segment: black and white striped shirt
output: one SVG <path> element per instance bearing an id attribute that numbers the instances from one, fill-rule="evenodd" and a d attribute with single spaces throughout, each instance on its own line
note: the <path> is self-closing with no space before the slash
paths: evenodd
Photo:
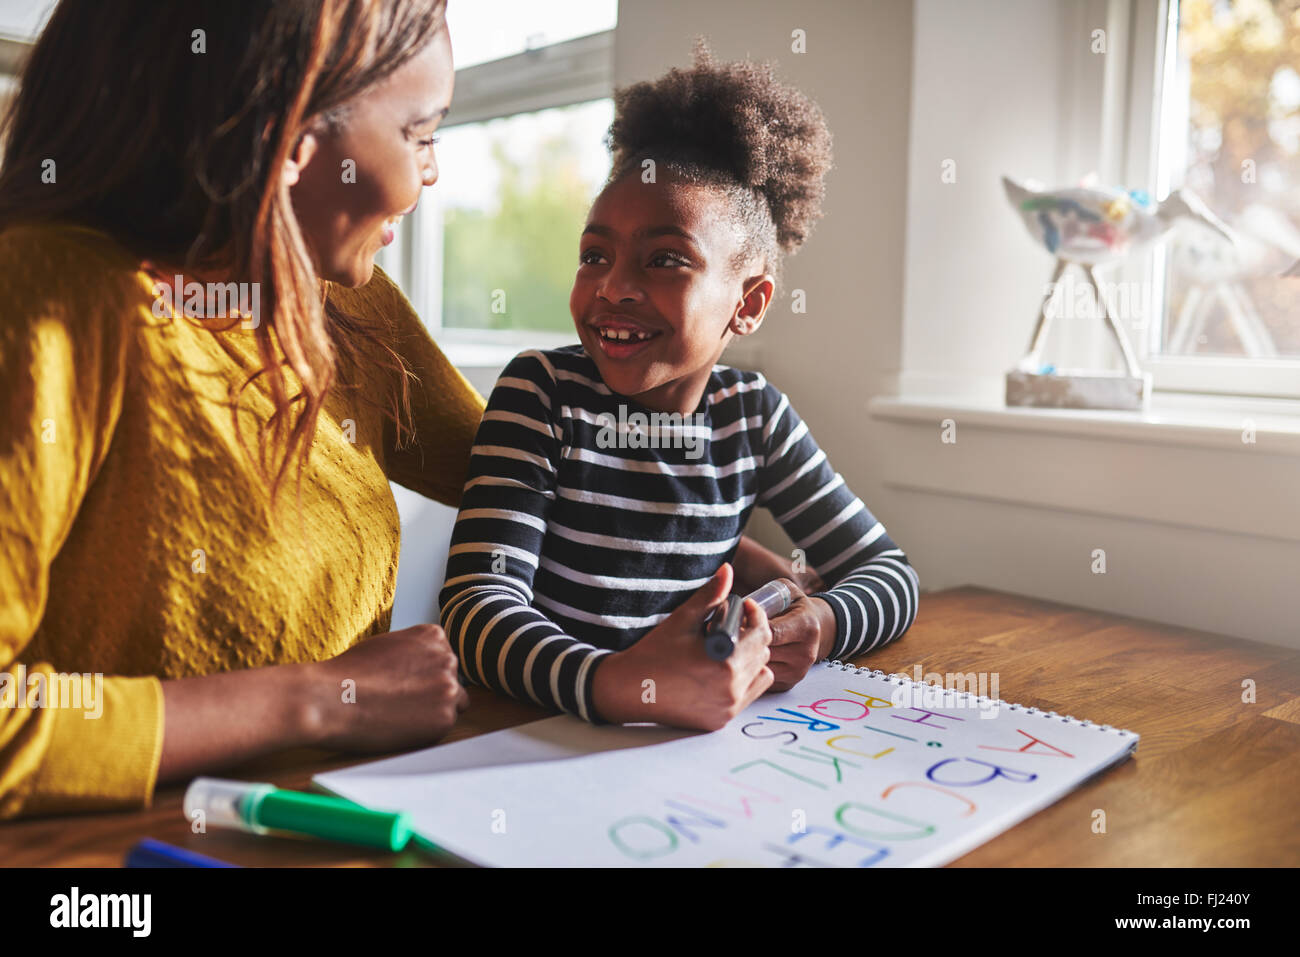
<path id="1" fill-rule="evenodd" d="M 601 724 L 591 705 L 593 677 L 601 657 L 629 646 L 664 619 L 732 557 L 755 504 L 766 506 L 830 589 L 817 594 L 833 607 L 838 631 L 831 657 L 848 658 L 899 638 L 917 613 L 919 581 L 905 554 L 833 469 L 784 394 L 758 374 L 715 365 L 696 413 L 688 417 L 659 414 L 609 389 L 580 345 L 522 353 L 508 364 L 491 395 L 476 437 L 448 559 L 440 617 L 466 680 Z"/>

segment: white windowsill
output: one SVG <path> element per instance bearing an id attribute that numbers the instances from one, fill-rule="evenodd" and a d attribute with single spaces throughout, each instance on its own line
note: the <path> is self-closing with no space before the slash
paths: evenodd
<path id="1" fill-rule="evenodd" d="M 499 370 L 518 354 L 529 349 L 550 349 L 576 343 L 576 335 L 572 333 L 561 333 L 514 331 L 481 332 L 474 330 L 448 329 L 432 329 L 431 334 L 440 349 L 458 369 Z"/>
<path id="2" fill-rule="evenodd" d="M 442 351 L 458 369 L 498 369 L 503 367 L 527 346 L 487 343 L 457 342 L 440 342 L 437 343 Z"/>
<path id="3" fill-rule="evenodd" d="M 1300 400 L 1236 397 L 1156 392 L 1146 412 L 1007 407 L 1001 399 L 987 395 L 988 389 L 979 394 L 947 395 L 910 392 L 900 396 L 876 396 L 867 405 L 873 418 L 898 422 L 923 422 L 936 425 L 943 419 L 960 414 L 963 424 L 1004 430 L 1109 439 L 1122 441 L 1242 450 L 1244 430 L 1253 426 L 1256 450 L 1280 454 L 1300 455 Z"/>
<path id="4" fill-rule="evenodd" d="M 1083 514 L 1300 543 L 1300 513 L 1294 508 L 1296 467 L 1300 454 L 1300 404 L 1294 401 L 1156 394 L 1148 412 L 1008 408 L 986 389 L 945 396 L 905 389 L 903 396 L 879 396 L 869 401 L 869 414 L 888 431 L 882 440 L 890 450 L 883 463 L 885 485 L 906 491 L 1055 511 L 1058 515 Z M 1254 443 L 1242 440 L 1248 423 L 1254 427 Z M 955 388 L 952 382 L 930 382 L 942 388 Z"/>

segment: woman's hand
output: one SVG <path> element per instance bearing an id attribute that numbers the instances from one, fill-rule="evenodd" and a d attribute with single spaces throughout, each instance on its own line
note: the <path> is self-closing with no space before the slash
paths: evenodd
<path id="1" fill-rule="evenodd" d="M 770 619 L 772 637 L 769 667 L 774 675 L 771 691 L 786 691 L 800 681 L 817 661 L 830 655 L 836 635 L 835 613 L 824 599 L 808 597 L 793 580 L 782 579 L 795 599 L 786 611 Z"/>
<path id="2" fill-rule="evenodd" d="M 792 561 L 766 548 L 748 536 L 742 536 L 734 557 L 735 571 L 735 590 L 742 594 L 748 594 L 770 581 L 777 579 L 793 580 L 805 594 L 824 590 L 825 586 L 816 572 L 802 563 L 797 571 Z"/>
<path id="3" fill-rule="evenodd" d="M 433 744 L 452 728 L 460 711 L 468 707 L 468 696 L 458 679 L 456 658 L 441 626 L 425 624 L 368 638 L 334 658 L 304 666 L 310 671 L 310 703 L 304 715 L 311 739 L 320 747 L 343 751 L 364 752 L 394 751 Z"/>
<path id="4" fill-rule="evenodd" d="M 730 564 L 724 564 L 713 577 L 668 617 L 629 648 L 604 658 L 598 665 L 593 685 L 593 708 L 602 719 L 616 723 L 643 722 L 712 731 L 723 727 L 772 685 L 773 673 L 767 666 L 771 631 L 763 611 L 753 601 L 745 601 L 741 630 L 733 653 L 723 662 L 710 659 L 704 649 L 703 622 L 713 610 L 724 602 L 731 589 L 733 574 Z"/>
<path id="5" fill-rule="evenodd" d="M 457 677 L 457 662 L 441 627 L 423 625 L 372 637 L 330 660 L 307 663 L 296 663 L 164 681 L 164 739 L 158 774 L 159 783 L 179 782 L 287 749 L 306 747 L 361 752 L 380 752 L 430 745 L 445 735 L 469 700 Z"/>

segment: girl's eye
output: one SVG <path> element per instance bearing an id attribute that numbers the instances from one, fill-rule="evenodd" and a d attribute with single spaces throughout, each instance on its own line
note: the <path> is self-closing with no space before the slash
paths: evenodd
<path id="1" fill-rule="evenodd" d="M 650 261 L 651 266 L 683 267 L 691 265 L 686 259 L 678 254 L 670 252 L 659 252 Z"/>
<path id="2" fill-rule="evenodd" d="M 604 259 L 603 255 L 594 249 L 590 249 L 580 253 L 580 264 L 595 264 Z"/>
<path id="3" fill-rule="evenodd" d="M 440 141 L 440 137 L 435 135 L 425 139 L 419 140 L 418 142 L 420 146 L 427 148 L 431 147 Z"/>

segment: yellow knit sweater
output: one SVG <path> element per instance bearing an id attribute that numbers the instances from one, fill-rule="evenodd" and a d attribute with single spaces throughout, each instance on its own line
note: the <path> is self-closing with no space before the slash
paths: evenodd
<path id="1" fill-rule="evenodd" d="M 399 521 L 388 479 L 452 506 L 458 502 L 484 401 L 438 350 L 399 288 L 380 270 L 359 290 L 333 286 L 330 295 L 355 316 L 387 316 L 399 333 L 395 347 L 420 381 L 411 385 L 416 442 L 398 451 L 383 415 L 346 389 L 335 389 L 323 408 L 301 485 L 302 535 L 291 471 L 273 525 L 265 497 L 234 432 L 226 392 L 259 366 L 251 330 L 213 333 L 186 319 L 155 318 L 153 282 L 126 249 L 102 232 L 68 225 L 14 226 L 0 234 L 0 817 L 149 805 L 164 740 L 162 679 L 331 658 L 367 636 L 388 630 L 398 562 Z M 83 681 L 81 707 L 70 707 L 67 683 L 57 708 L 52 674 L 103 674 L 100 697 L 93 678 Z M 359 373 L 358 388 L 382 403 L 390 374 L 373 367 Z M 264 421 L 273 406 L 257 383 L 244 392 L 243 405 Z"/>

